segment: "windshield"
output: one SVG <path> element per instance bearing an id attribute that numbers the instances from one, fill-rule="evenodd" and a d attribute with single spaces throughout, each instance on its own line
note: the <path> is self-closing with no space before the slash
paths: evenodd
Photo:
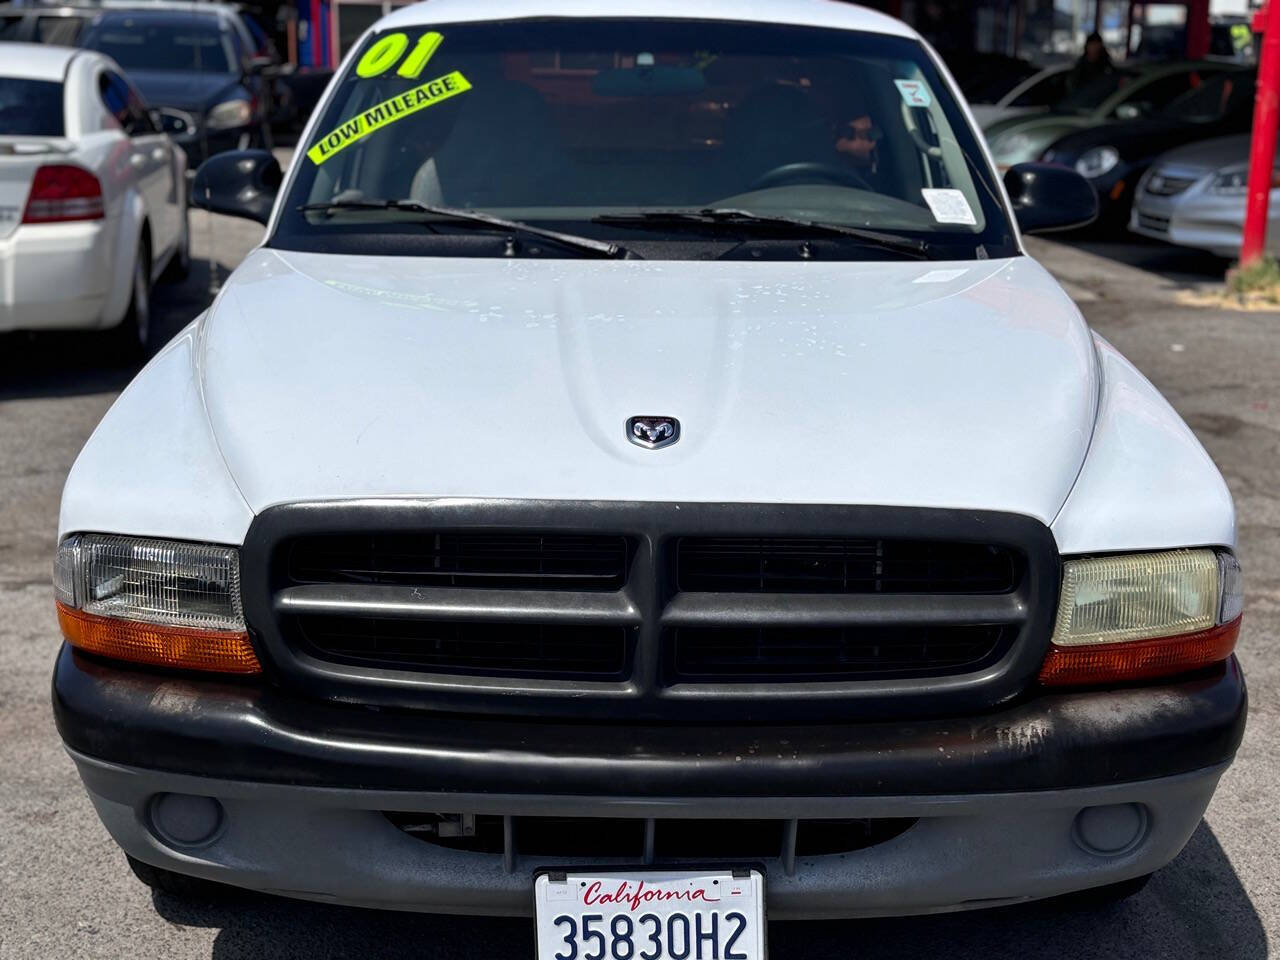
<path id="1" fill-rule="evenodd" d="M 1251 109 L 1255 93 L 1254 77 L 1250 71 L 1233 71 L 1212 77 L 1194 89 L 1178 97 L 1165 106 L 1161 112 L 1165 117 L 1191 122 L 1211 122 L 1240 111 Z"/>
<path id="2" fill-rule="evenodd" d="M 474 230 L 401 203 L 396 210 L 368 208 L 382 200 L 473 210 L 635 246 L 664 241 L 702 244 L 696 251 L 668 249 L 644 256 L 712 256 L 707 235 L 745 230 L 743 220 L 653 218 L 651 214 L 712 209 L 862 228 L 937 242 L 957 257 L 983 256 L 1014 241 L 974 135 L 920 44 L 906 39 L 852 32 L 701 21 L 559 19 L 414 28 L 369 36 L 353 57 L 306 144 L 273 243 L 316 250 L 343 236 L 345 249 L 370 249 L 367 238 L 392 233 L 421 237 L 432 232 Z M 871 255 L 848 238 L 848 257 Z"/>
<path id="3" fill-rule="evenodd" d="M 61 137 L 64 132 L 63 85 L 58 82 L 32 80 L 12 77 L 0 77 L 0 136 L 22 136 Z"/>
<path id="4" fill-rule="evenodd" d="M 87 41 L 86 46 L 112 56 L 125 70 L 227 73 L 231 72 L 223 35 L 215 21 L 207 17 L 192 17 L 191 22 L 172 22 L 150 23 L 140 19 L 128 19 L 105 24 L 94 31 Z"/>
<path id="5" fill-rule="evenodd" d="M 1129 71 L 1114 69 L 1074 88 L 1052 107 L 1053 112 L 1073 114 L 1091 114 L 1106 101 L 1133 81 L 1136 75 Z"/>

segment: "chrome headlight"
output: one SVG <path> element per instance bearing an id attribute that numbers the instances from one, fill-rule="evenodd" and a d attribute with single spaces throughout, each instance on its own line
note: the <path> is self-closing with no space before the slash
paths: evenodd
<path id="1" fill-rule="evenodd" d="M 1241 196 L 1247 194 L 1248 180 L 1248 168 L 1239 170 L 1229 171 L 1217 175 L 1211 183 L 1210 192 L 1218 195 Z"/>
<path id="2" fill-rule="evenodd" d="M 248 638 L 240 597 L 239 556 L 233 547 L 109 535 L 83 534 L 68 537 L 59 545 L 54 566 L 54 588 L 59 621 L 66 639 L 77 649 L 110 657 L 161 666 L 238 673 L 256 673 L 261 669 Z"/>
<path id="3" fill-rule="evenodd" d="M 1209 188 L 1210 193 L 1223 196 L 1245 196 L 1248 191 L 1249 172 L 1247 168 L 1241 168 L 1220 173 L 1213 180 Z M 1273 170 L 1270 184 L 1270 190 L 1280 188 L 1280 167 Z"/>
<path id="4" fill-rule="evenodd" d="M 1227 658 L 1234 647 L 1243 605 L 1241 571 L 1237 559 L 1231 554 L 1205 548 L 1070 560 L 1064 563 L 1061 597 L 1049 656 L 1041 673 L 1042 682 L 1061 684 L 1111 682 L 1151 678 L 1195 669 Z"/>
<path id="5" fill-rule="evenodd" d="M 1120 162 L 1120 154 L 1116 148 L 1109 146 L 1102 146 L 1089 149 L 1076 160 L 1075 168 L 1078 173 L 1087 178 L 1094 179 L 1105 175 L 1113 170 Z"/>
<path id="6" fill-rule="evenodd" d="M 233 99 L 217 104 L 207 114 L 207 127 L 214 130 L 227 129 L 241 127 L 248 125 L 252 118 L 252 106 L 248 100 L 240 99 Z"/>

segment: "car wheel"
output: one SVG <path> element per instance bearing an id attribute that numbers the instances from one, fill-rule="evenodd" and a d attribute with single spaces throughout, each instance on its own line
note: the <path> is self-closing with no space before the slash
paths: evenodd
<path id="1" fill-rule="evenodd" d="M 238 888 L 201 878 L 188 876 L 150 865 L 126 854 L 130 868 L 138 879 L 153 890 L 187 901 L 225 901 L 242 895 L 242 891 Z"/>
<path id="2" fill-rule="evenodd" d="M 150 259 L 148 247 L 144 240 L 139 246 L 135 257 L 132 277 L 130 302 L 124 318 L 112 333 L 119 351 L 127 358 L 134 359 L 148 357 L 152 339 Z"/>
<path id="3" fill-rule="evenodd" d="M 173 283 L 179 283 L 186 279 L 189 274 L 191 261 L 190 250 L 190 229 L 188 212 L 184 210 L 182 216 L 182 229 L 177 248 L 171 257 L 161 278 L 162 282 Z"/>

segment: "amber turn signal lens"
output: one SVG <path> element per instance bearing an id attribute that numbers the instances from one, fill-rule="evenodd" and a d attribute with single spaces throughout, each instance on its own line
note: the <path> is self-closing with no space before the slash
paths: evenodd
<path id="1" fill-rule="evenodd" d="M 120 660 L 170 668 L 237 674 L 258 674 L 262 669 L 246 633 L 168 626 L 93 615 L 56 602 L 59 624 L 65 638 L 75 649 Z"/>
<path id="2" fill-rule="evenodd" d="M 1238 617 L 1232 621 L 1209 629 L 1178 636 L 1137 641 L 1079 646 L 1052 646 L 1041 669 L 1038 681 L 1045 686 L 1082 686 L 1150 680 L 1189 672 L 1226 660 L 1234 650 L 1242 619 Z"/>

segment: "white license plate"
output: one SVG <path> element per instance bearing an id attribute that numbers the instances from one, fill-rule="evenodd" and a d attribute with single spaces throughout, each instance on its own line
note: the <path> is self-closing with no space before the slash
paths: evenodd
<path id="1" fill-rule="evenodd" d="M 742 877 L 728 870 L 581 872 L 562 874 L 540 873 L 535 880 L 535 907 L 538 960 L 765 960 L 764 877 L 758 870 L 740 871 Z"/>

